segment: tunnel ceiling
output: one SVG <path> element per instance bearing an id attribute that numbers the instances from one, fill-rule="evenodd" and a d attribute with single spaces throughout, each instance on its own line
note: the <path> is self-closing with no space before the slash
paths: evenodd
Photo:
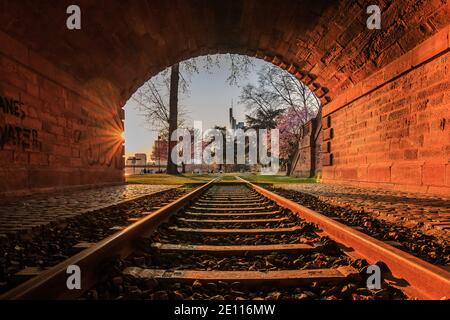
<path id="1" fill-rule="evenodd" d="M 0 28 L 43 56 L 84 83 L 96 80 L 107 81 L 117 89 L 122 103 L 141 85 L 153 75 L 176 62 L 203 54 L 235 52 L 262 58 L 289 70 L 316 91 L 323 101 L 329 100 L 376 70 L 409 50 L 447 25 L 450 18 L 449 4 L 447 0 L 414 1 L 409 0 L 377 1 L 382 11 L 382 30 L 367 30 L 366 25 L 366 9 L 371 3 L 365 1 L 293 0 L 262 1 L 258 0 L 236 1 L 186 0 L 137 0 L 133 1 L 113 0 L 90 1 L 84 0 L 75 1 L 82 9 L 82 31 L 70 31 L 66 29 L 66 8 L 74 1 L 10 1 L 0 0 Z"/>

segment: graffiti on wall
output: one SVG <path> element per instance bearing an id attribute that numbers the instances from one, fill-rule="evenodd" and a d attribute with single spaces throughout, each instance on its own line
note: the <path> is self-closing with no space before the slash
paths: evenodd
<path id="1" fill-rule="evenodd" d="M 114 131 L 111 127 L 110 121 L 99 119 L 92 120 L 94 119 L 79 120 L 79 124 L 85 126 L 85 130 L 75 130 L 73 133 L 73 141 L 77 144 L 81 144 L 81 154 L 85 161 L 90 166 L 103 166 L 111 168 L 121 169 L 123 167 L 117 159 L 122 159 L 119 148 L 117 148 L 117 143 L 122 144 L 122 141 L 116 142 L 109 132 Z"/>
<path id="2" fill-rule="evenodd" d="M 40 143 L 38 140 L 38 131 L 32 128 L 29 128 L 15 124 L 7 123 L 6 120 L 6 114 L 21 120 L 25 119 L 26 115 L 23 109 L 24 103 L 12 98 L 0 96 L 0 113 L 5 121 L 0 121 L 0 150 L 4 148 L 5 145 L 10 145 L 18 147 L 24 150 L 40 150 Z"/>
<path id="3" fill-rule="evenodd" d="M 100 166 L 122 168 L 121 159 L 122 161 L 121 148 L 117 147 L 123 143 L 112 133 L 118 130 L 109 120 L 86 116 L 88 117 L 78 120 L 77 127 L 72 132 L 71 127 L 65 129 L 72 137 L 71 141 L 75 151 L 78 150 L 78 156 L 72 154 L 73 157 L 81 157 L 88 166 Z M 16 99 L 0 95 L 0 151 L 5 148 L 19 149 L 23 151 L 42 151 L 42 145 L 39 139 L 39 134 L 37 129 L 24 126 L 22 121 L 27 118 L 26 108 L 24 103 Z"/>

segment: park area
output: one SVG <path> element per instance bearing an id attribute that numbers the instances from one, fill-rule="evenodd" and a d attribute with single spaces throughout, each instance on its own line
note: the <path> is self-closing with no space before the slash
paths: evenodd
<path id="1" fill-rule="evenodd" d="M 128 184 L 142 184 L 165 185 L 174 185 L 185 184 L 202 183 L 207 182 L 213 179 L 220 177 L 226 180 L 238 176 L 253 183 L 270 184 L 287 184 L 310 183 L 316 183 L 316 178 L 303 178 L 281 175 L 266 175 L 268 176 L 242 173 L 230 173 L 225 175 L 213 174 L 206 175 L 204 174 L 177 174 L 179 175 L 161 174 L 135 175 L 128 176 L 126 180 Z"/>

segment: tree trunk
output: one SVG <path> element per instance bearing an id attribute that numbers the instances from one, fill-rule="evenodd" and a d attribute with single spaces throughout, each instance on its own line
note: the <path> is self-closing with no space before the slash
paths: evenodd
<path id="1" fill-rule="evenodd" d="M 291 169 L 292 171 L 292 161 L 289 159 L 286 164 L 286 176 L 290 176 L 292 174 Z"/>
<path id="2" fill-rule="evenodd" d="M 179 64 L 176 64 L 171 67 L 170 99 L 169 104 L 169 146 L 168 151 L 167 174 L 178 174 L 177 165 L 173 160 L 177 160 L 172 158 L 172 150 L 176 145 L 178 141 L 171 141 L 171 137 L 173 132 L 177 129 L 178 123 L 178 98 L 179 76 Z"/>

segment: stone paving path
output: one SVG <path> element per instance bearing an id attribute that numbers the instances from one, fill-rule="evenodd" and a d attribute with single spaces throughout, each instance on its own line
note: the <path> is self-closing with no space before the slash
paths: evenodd
<path id="1" fill-rule="evenodd" d="M 125 185 L 67 192 L 50 195 L 31 196 L 14 202 L 4 204 L 0 204 L 0 235 L 13 234 L 19 232 L 25 232 L 44 225 L 78 215 L 87 211 L 91 211 L 115 204 L 138 197 L 155 193 L 177 187 L 177 185 L 152 185 L 130 184 Z"/>
<path id="2" fill-rule="evenodd" d="M 381 190 L 365 189 L 353 187 L 321 184 L 284 184 L 282 185 L 275 185 L 276 187 L 308 193 L 316 196 L 321 200 L 336 205 L 354 210 L 362 210 L 384 220 L 401 224 L 408 227 L 420 227 L 427 234 L 450 239 L 450 197 L 438 197 L 419 194 Z"/>

